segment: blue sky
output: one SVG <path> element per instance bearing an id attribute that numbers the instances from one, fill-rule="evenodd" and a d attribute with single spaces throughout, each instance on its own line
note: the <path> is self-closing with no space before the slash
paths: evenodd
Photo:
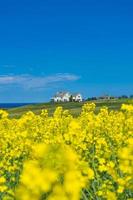
<path id="1" fill-rule="evenodd" d="M 108 93 L 114 95 L 129 94 L 133 94 L 133 6 L 133 1 L 131 0 L 75 0 L 32 0 L 5 0 L 0 2 L 0 102 L 38 102 L 47 101 L 57 90 L 68 90 L 74 92 L 81 92 L 85 97 L 102 95 Z"/>

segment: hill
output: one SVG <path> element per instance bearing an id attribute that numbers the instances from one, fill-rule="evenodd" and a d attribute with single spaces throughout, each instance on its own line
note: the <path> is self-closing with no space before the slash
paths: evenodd
<path id="1" fill-rule="evenodd" d="M 62 106 L 64 110 L 65 109 L 68 109 L 73 116 L 78 116 L 80 114 L 82 107 L 84 103 L 90 103 L 92 102 L 96 104 L 96 112 L 98 112 L 98 111 L 101 107 L 106 106 L 111 110 L 119 110 L 122 104 L 125 103 L 129 103 L 133 104 L 133 100 L 129 99 L 118 99 L 114 100 L 98 100 L 94 101 L 80 102 L 81 103 L 77 102 L 59 103 L 50 103 L 52 102 L 46 103 L 42 103 L 30 105 L 22 106 L 23 107 L 12 108 L 7 110 L 9 113 L 11 118 L 14 117 L 18 118 L 23 114 L 29 111 L 33 111 L 34 113 L 39 114 L 40 113 L 42 109 L 47 109 L 49 113 L 50 117 L 52 115 L 55 110 L 58 106 Z"/>

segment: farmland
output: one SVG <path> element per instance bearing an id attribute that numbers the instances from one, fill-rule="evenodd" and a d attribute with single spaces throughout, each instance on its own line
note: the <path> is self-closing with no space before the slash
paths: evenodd
<path id="1" fill-rule="evenodd" d="M 62 106 L 64 110 L 65 109 L 69 110 L 69 111 L 73 116 L 77 116 L 81 113 L 81 109 L 84 103 L 86 103 L 88 102 L 77 102 L 59 103 L 54 103 L 48 102 L 50 103 L 41 103 L 25 106 L 20 107 L 16 108 L 8 109 L 8 111 L 10 115 L 10 117 L 17 117 L 17 118 L 28 111 L 32 111 L 36 114 L 40 114 L 41 110 L 43 109 L 47 109 L 50 116 L 54 113 L 55 109 L 59 106 Z M 102 106 L 106 106 L 110 109 L 115 110 L 119 110 L 122 104 L 125 103 L 133 103 L 133 100 L 131 99 L 119 99 L 121 100 L 115 99 L 117 100 L 105 100 L 89 101 L 88 103 L 90 103 L 92 102 L 96 104 L 96 111 L 97 113 Z"/>
<path id="2" fill-rule="evenodd" d="M 122 101 L 116 101 L 106 102 L 91 102 L 87 103 L 50 104 L 43 104 L 33 105 L 12 109 L 8 112 L 0 109 L 0 142 L 1 146 L 0 153 L 0 199 L 5 200 L 60 200 L 120 200 L 133 199 L 133 148 L 133 107 L 132 102 Z M 79 110 L 71 115 L 73 109 Z M 50 111 L 49 115 L 46 107 Z M 67 108 L 67 110 L 62 108 Z"/>

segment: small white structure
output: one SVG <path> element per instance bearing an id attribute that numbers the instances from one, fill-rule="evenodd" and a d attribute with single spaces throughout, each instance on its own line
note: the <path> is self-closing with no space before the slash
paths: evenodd
<path id="1" fill-rule="evenodd" d="M 68 92 L 57 92 L 56 95 L 51 99 L 55 102 L 69 102 L 70 100 L 70 96 L 72 95 Z"/>
<path id="2" fill-rule="evenodd" d="M 82 95 L 79 93 L 74 93 L 76 94 L 72 94 L 72 100 L 76 102 L 82 102 L 83 100 Z"/>
<path id="3" fill-rule="evenodd" d="M 53 96 L 51 100 L 55 102 L 71 102 L 69 101 L 78 102 L 82 102 L 83 100 L 82 95 L 79 93 L 72 94 L 68 92 L 57 92 L 56 95 Z"/>

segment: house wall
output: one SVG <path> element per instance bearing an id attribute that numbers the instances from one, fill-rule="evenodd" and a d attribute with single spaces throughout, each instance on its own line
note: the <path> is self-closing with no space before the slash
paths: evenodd
<path id="1" fill-rule="evenodd" d="M 59 97 L 54 97 L 54 102 L 60 102 L 61 100 L 61 98 Z"/>
<path id="2" fill-rule="evenodd" d="M 78 101 L 81 102 L 82 100 L 82 96 L 79 94 L 74 97 L 73 98 L 74 101 Z"/>
<path id="3" fill-rule="evenodd" d="M 70 94 L 69 93 L 65 93 L 67 94 L 63 96 L 62 99 L 63 102 L 69 102 L 70 100 Z"/>
<path id="4" fill-rule="evenodd" d="M 54 102 L 69 102 L 70 100 L 71 94 L 70 93 L 66 93 L 63 97 L 58 96 L 53 98 Z M 73 101 L 77 101 L 81 102 L 82 100 L 82 96 L 79 94 L 75 96 L 73 96 Z"/>

